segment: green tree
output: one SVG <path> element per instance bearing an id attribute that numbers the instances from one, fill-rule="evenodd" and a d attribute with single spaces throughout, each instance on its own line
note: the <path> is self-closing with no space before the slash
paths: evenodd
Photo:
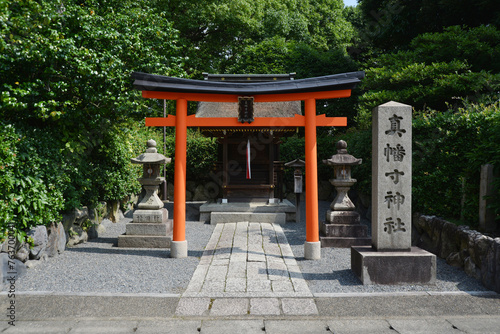
<path id="1" fill-rule="evenodd" d="M 191 1 L 181 0 L 158 0 L 168 14 L 167 19 L 173 23 L 175 28 L 180 31 L 180 38 L 184 55 L 189 58 L 187 71 L 197 77 L 204 71 L 225 73 L 242 59 L 241 55 L 247 48 L 260 43 L 267 39 L 276 39 L 283 38 L 287 41 L 295 41 L 307 43 L 316 48 L 324 50 L 345 46 L 351 39 L 353 32 L 351 24 L 346 21 L 343 11 L 343 4 L 341 0 L 311 0 L 307 1 L 285 0 L 225 0 L 221 1 L 209 0 L 198 1 L 194 7 Z"/>
<path id="2" fill-rule="evenodd" d="M 496 95 L 500 86 L 499 64 L 498 59 L 500 55 L 500 31 L 493 26 L 464 29 L 456 26 L 447 28 L 443 33 L 431 33 L 420 35 L 411 42 L 409 50 L 385 54 L 373 58 L 366 65 L 366 77 L 363 81 L 362 87 L 365 92 L 360 99 L 358 121 L 366 127 L 370 125 L 371 110 L 377 105 L 392 100 L 412 105 L 418 110 L 429 108 L 440 110 L 446 110 L 449 106 L 460 106 L 463 98 L 476 99 L 484 95 Z"/>
<path id="3" fill-rule="evenodd" d="M 468 0 L 456 1 L 452 0 L 422 1 L 382 0 L 359 0 L 359 8 L 363 17 L 362 27 L 358 27 L 363 43 L 371 45 L 379 49 L 386 50 L 405 48 L 412 39 L 421 34 L 429 32 L 442 32 L 445 27 L 457 25 L 472 27 L 483 25 L 492 25 L 500 28 L 500 3 L 495 0 L 484 0 L 478 1 Z"/>
<path id="4" fill-rule="evenodd" d="M 140 191 L 136 179 L 138 170 L 130 165 L 129 158 L 143 152 L 146 138 L 155 136 L 154 132 L 139 125 L 144 116 L 159 108 L 156 101 L 144 99 L 132 87 L 131 72 L 138 71 L 185 77 L 182 58 L 176 44 L 178 33 L 166 19 L 166 12 L 161 8 L 152 6 L 148 1 L 67 1 L 63 2 L 24 0 L 23 1 L 0 1 L 0 85 L 1 89 L 0 108 L 2 115 L 0 127 L 13 130 L 0 135 L 8 144 L 7 151 L 13 154 L 1 156 L 0 167 L 4 166 L 4 172 L 0 174 L 0 184 L 5 186 L 0 193 L 1 215 L 0 233 L 6 229 L 5 223 L 15 221 L 17 234 L 22 237 L 22 231 L 36 224 L 48 224 L 56 219 L 61 209 L 95 203 L 100 200 L 119 200 L 129 193 Z"/>

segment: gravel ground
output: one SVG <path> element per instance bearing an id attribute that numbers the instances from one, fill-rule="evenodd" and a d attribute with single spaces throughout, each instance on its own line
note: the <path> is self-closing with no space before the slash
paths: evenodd
<path id="1" fill-rule="evenodd" d="M 20 291 L 90 292 L 111 293 L 182 293 L 186 288 L 199 262 L 200 258 L 213 230 L 213 226 L 193 221 L 186 222 L 186 238 L 188 242 L 188 257 L 183 259 L 174 259 L 169 257 L 171 250 L 151 249 L 128 249 L 116 247 L 118 235 L 125 233 L 125 224 L 131 219 L 124 219 L 115 224 L 108 220 L 102 221 L 107 231 L 95 239 L 68 249 L 57 257 L 49 258 L 48 261 L 28 270 L 28 274 L 18 280 L 16 288 Z"/>
<path id="2" fill-rule="evenodd" d="M 282 227 L 303 274 L 309 285 L 311 292 L 316 293 L 377 292 L 435 291 L 489 291 L 479 281 L 466 275 L 463 270 L 450 266 L 443 259 L 437 258 L 437 277 L 435 285 L 382 285 L 364 286 L 350 268 L 350 249 L 340 248 L 321 248 L 321 260 L 304 260 L 305 229 L 304 202 L 302 202 L 301 223 L 288 223 Z M 319 215 L 321 221 L 324 217 L 330 202 L 319 202 Z M 366 220 L 361 222 L 370 227 L 370 223 Z"/>
<path id="3" fill-rule="evenodd" d="M 189 220 L 186 224 L 186 237 L 188 241 L 189 257 L 184 259 L 173 259 L 169 257 L 170 250 L 146 249 L 132 249 L 116 248 L 117 236 L 125 232 L 125 224 L 131 219 L 125 219 L 115 224 L 108 220 L 102 221 L 107 231 L 98 238 L 66 250 L 65 252 L 29 270 L 27 274 L 19 279 L 16 287 L 18 291 L 41 291 L 98 293 L 182 293 L 186 288 L 215 226 Z M 301 223 L 287 223 L 283 228 L 300 267 L 313 293 L 378 292 L 421 291 L 488 291 L 476 280 L 469 277 L 461 270 L 450 266 L 439 258 L 437 264 L 437 285 L 419 286 L 412 285 L 396 286 L 363 286 L 350 269 L 350 249 L 322 248 L 322 260 L 312 261 L 304 259 L 303 248 L 305 237 L 305 221 L 302 216 Z M 329 203 L 321 201 L 319 213 L 322 218 L 328 208 Z M 192 213 L 188 213 L 188 219 L 194 219 Z"/>

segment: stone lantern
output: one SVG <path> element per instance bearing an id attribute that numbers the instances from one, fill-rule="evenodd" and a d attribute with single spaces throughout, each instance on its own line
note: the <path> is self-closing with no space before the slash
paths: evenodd
<path id="1" fill-rule="evenodd" d="M 334 171 L 334 178 L 329 180 L 331 184 L 335 187 L 337 194 L 326 214 L 326 221 L 321 223 L 321 232 L 322 236 L 320 238 L 322 247 L 349 247 L 355 245 L 371 245 L 371 239 L 367 237 L 367 226 L 360 224 L 360 215 L 355 211 L 355 206 L 348 196 L 348 191 L 358 180 L 351 178 L 351 166 L 360 165 L 363 161 L 347 153 L 347 143 L 341 140 L 336 143 L 337 153 L 328 159 L 322 162 L 333 167 Z"/>
<path id="2" fill-rule="evenodd" d="M 171 159 L 164 156 L 157 152 L 155 141 L 151 139 L 147 141 L 147 151 L 136 158 L 131 158 L 131 163 L 143 165 L 143 172 L 142 177 L 138 179 L 146 193 L 142 200 L 141 200 L 133 214 L 133 222 L 126 224 L 126 234 L 119 236 L 118 243 L 118 247 L 153 248 L 170 248 L 172 229 L 172 222 L 168 220 L 168 211 L 163 208 L 164 204 L 158 196 L 159 185 L 164 181 L 164 177 L 160 177 L 160 167 L 171 162 Z"/>

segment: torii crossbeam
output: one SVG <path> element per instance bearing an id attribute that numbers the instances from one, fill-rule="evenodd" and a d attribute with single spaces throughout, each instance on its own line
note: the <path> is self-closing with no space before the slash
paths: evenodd
<path id="1" fill-rule="evenodd" d="M 347 126 L 346 117 L 325 117 L 325 115 L 316 115 L 316 100 L 350 97 L 352 90 L 364 76 L 364 72 L 355 72 L 305 79 L 284 81 L 252 83 L 240 83 L 218 82 L 183 79 L 135 72 L 131 75 L 135 79 L 134 87 L 141 91 L 144 98 L 176 100 L 176 115 L 163 118 L 146 118 L 146 126 L 175 126 L 174 206 L 173 229 L 173 238 L 171 246 L 171 257 L 178 258 L 187 257 L 187 241 L 185 237 L 186 177 L 186 147 L 187 127 L 305 127 L 306 190 L 306 241 L 304 245 L 305 259 L 319 259 L 321 254 L 319 236 L 317 166 L 317 149 L 316 126 Z M 244 96 L 252 96 L 256 102 L 305 101 L 305 116 L 299 115 L 292 117 L 265 117 L 257 118 L 250 124 L 238 122 L 238 117 L 197 118 L 193 115 L 187 117 L 187 101 L 222 102 L 238 102 L 238 98 Z"/>

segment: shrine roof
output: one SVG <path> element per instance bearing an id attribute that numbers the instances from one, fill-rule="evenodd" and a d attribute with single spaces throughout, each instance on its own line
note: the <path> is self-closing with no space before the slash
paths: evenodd
<path id="1" fill-rule="evenodd" d="M 300 101 L 288 101 L 286 102 L 258 102 L 254 103 L 254 117 L 294 117 L 295 114 L 302 115 Z M 223 81 L 232 83 L 243 82 L 267 82 L 289 80 L 294 80 L 295 73 L 285 74 L 215 74 L 203 73 L 205 80 L 213 82 L 219 82 Z M 199 102 L 196 113 L 196 117 L 238 117 L 238 111 L 239 107 L 238 103 L 220 102 Z"/>
<path id="2" fill-rule="evenodd" d="M 254 117 L 294 117 L 295 114 L 302 115 L 301 106 L 300 101 L 291 101 L 289 102 L 258 102 L 254 103 Z M 238 103 L 222 102 L 199 102 L 196 113 L 196 117 L 238 117 L 238 111 L 239 107 Z"/>
<path id="3" fill-rule="evenodd" d="M 186 79 L 136 72 L 132 73 L 132 78 L 134 78 L 134 88 L 143 91 L 156 91 L 171 92 L 194 93 L 223 94 L 248 95 L 301 93 L 353 89 L 361 80 L 364 76 L 364 72 L 359 71 L 318 77 L 295 80 L 276 80 L 261 82 L 257 82 L 250 80 L 246 82 L 228 82 L 224 80 L 219 81 Z"/>

